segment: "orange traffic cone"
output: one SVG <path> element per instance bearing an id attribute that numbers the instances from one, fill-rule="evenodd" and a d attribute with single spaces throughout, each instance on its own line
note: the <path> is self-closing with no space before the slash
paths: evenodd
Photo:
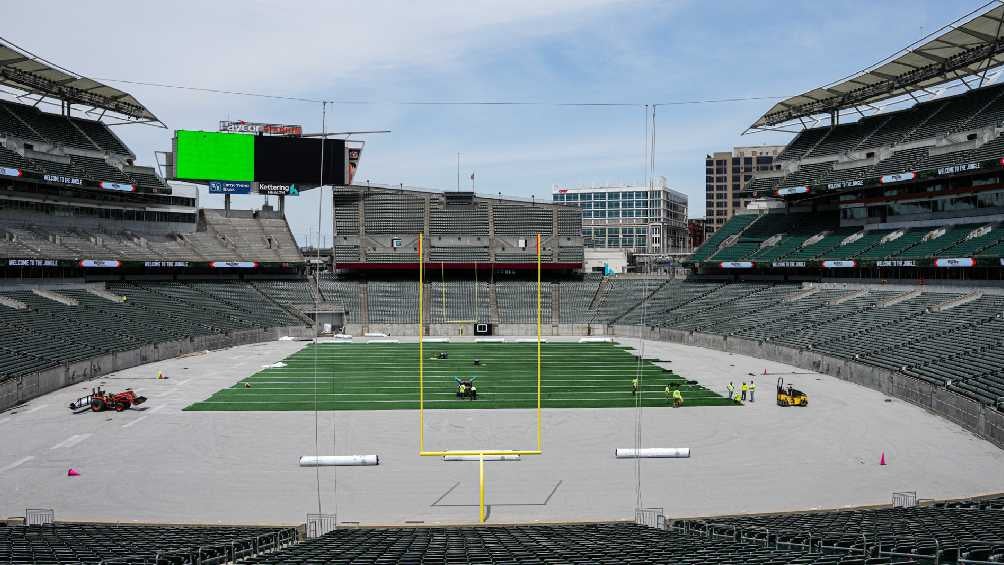
<path id="1" fill-rule="evenodd" d="M 80 476 L 80 474 L 76 469 L 72 468 L 70 468 L 67 473 L 67 476 L 70 477 L 76 476 Z"/>
<path id="2" fill-rule="evenodd" d="M 880 466 L 885 466 L 886 464 L 885 456 L 883 451 L 880 458 Z"/>

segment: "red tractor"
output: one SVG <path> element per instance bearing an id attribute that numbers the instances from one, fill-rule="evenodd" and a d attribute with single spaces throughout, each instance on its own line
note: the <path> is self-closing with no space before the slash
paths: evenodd
<path id="1" fill-rule="evenodd" d="M 84 410 L 90 407 L 90 411 L 99 412 L 110 409 L 120 412 L 130 408 L 131 406 L 143 404 L 147 400 L 146 397 L 136 395 L 136 394 L 131 388 L 119 393 L 111 394 L 98 387 L 97 389 L 93 389 L 91 394 L 80 398 L 70 404 L 70 409 L 74 411 Z"/>

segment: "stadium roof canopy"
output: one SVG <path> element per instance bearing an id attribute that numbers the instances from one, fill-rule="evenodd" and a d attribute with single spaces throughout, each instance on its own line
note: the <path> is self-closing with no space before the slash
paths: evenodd
<path id="1" fill-rule="evenodd" d="M 864 106 L 906 95 L 916 98 L 914 93 L 931 94 L 928 89 L 960 79 L 966 87 L 972 87 L 965 77 L 979 76 L 978 84 L 982 84 L 988 72 L 1004 63 L 1004 6 L 1000 0 L 994 0 L 864 71 L 854 75 L 779 102 L 753 124 L 750 129 L 766 128 L 809 117 L 825 114 L 838 115 L 840 110 Z"/>
<path id="2" fill-rule="evenodd" d="M 13 88 L 28 95 L 38 95 L 40 99 L 53 98 L 72 104 L 77 104 L 99 110 L 102 116 L 107 112 L 129 120 L 161 124 L 160 120 L 132 95 L 89 78 L 84 77 L 56 65 L 20 48 L 0 37 L 0 85 Z"/>

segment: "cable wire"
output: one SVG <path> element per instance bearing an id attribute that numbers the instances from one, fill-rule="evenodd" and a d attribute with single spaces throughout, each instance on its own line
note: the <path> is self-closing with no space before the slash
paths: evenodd
<path id="1" fill-rule="evenodd" d="M 313 400 L 314 422 L 314 440 L 315 456 L 319 456 L 319 422 L 317 382 L 318 374 L 318 355 L 319 345 L 318 341 L 319 325 L 318 306 L 316 302 L 319 291 L 317 275 L 315 272 L 315 286 L 317 293 L 314 297 L 315 304 L 314 323 L 313 350 Z M 321 190 L 319 194 L 317 233 L 317 244 L 315 248 L 316 257 L 319 261 L 321 241 L 323 200 L 324 148 L 324 141 L 322 136 L 320 164 L 320 172 Z M 317 500 L 318 514 L 322 514 L 322 505 L 320 479 L 320 467 L 315 465 L 316 494 Z M 322 133 L 326 126 L 326 103 L 322 102 Z M 332 374 L 332 386 L 334 386 Z M 332 454 L 337 453 L 333 450 Z"/>
<path id="2" fill-rule="evenodd" d="M 506 106 L 604 108 L 641 108 L 647 106 L 661 106 L 715 104 L 769 100 L 782 100 L 794 95 L 755 95 L 739 97 L 675 100 L 648 104 L 641 102 L 622 101 L 614 102 L 566 101 L 552 102 L 536 100 L 362 100 L 327 98 L 315 98 L 283 94 L 274 94 L 175 84 L 104 77 L 97 77 L 93 80 L 107 82 L 203 93 L 308 103 L 325 103 L 333 105 L 402 106 Z"/>

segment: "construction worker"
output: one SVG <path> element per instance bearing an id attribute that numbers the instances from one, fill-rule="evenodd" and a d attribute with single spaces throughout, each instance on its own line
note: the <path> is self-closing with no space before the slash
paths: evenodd
<path id="1" fill-rule="evenodd" d="M 735 404 L 741 405 L 742 403 L 741 399 L 740 394 L 739 392 L 735 392 L 732 398 Z"/>
<path id="2" fill-rule="evenodd" d="M 754 379 L 751 378 L 749 385 L 749 399 L 751 403 L 756 401 L 755 400 L 755 396 L 756 386 Z"/>
<path id="3" fill-rule="evenodd" d="M 632 381 L 632 394 L 633 396 L 637 394 L 638 393 L 639 385 L 639 381 L 637 377 L 635 377 Z"/>
<path id="4" fill-rule="evenodd" d="M 665 395 L 668 403 L 670 401 L 673 395 L 673 393 L 670 385 L 667 384 L 664 390 Z"/>
<path id="5" fill-rule="evenodd" d="M 744 380 L 741 384 L 741 399 L 745 402 L 747 398 L 748 389 L 748 385 Z"/>
<path id="6" fill-rule="evenodd" d="M 674 408 L 683 406 L 684 401 L 682 392 L 679 388 L 675 388 L 672 393 Z"/>
<path id="7" fill-rule="evenodd" d="M 733 398 L 735 395 L 735 387 L 734 383 L 730 381 L 730 382 L 727 388 L 728 392 L 728 398 Z"/>
<path id="8" fill-rule="evenodd" d="M 465 385 L 461 382 L 462 383 L 458 384 L 457 391 L 456 395 L 458 399 L 462 399 L 464 397 L 465 391 Z"/>
<path id="9" fill-rule="evenodd" d="M 470 389 L 469 396 L 470 400 L 472 400 L 472 401 L 477 399 L 477 390 L 476 385 L 472 382 Z"/>

